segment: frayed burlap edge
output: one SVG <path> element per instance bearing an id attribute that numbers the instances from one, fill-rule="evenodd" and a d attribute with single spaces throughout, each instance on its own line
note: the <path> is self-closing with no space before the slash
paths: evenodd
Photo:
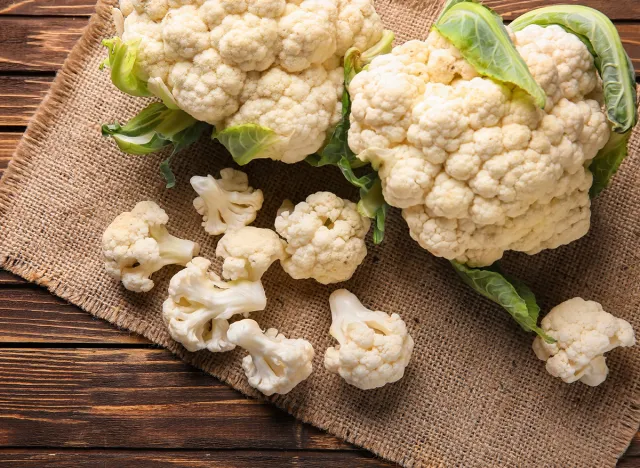
<path id="1" fill-rule="evenodd" d="M 78 75 L 83 71 L 90 45 L 100 40 L 110 32 L 111 11 L 113 0 L 99 0 L 94 14 L 84 32 L 70 53 L 56 77 L 46 97 L 38 108 L 16 150 L 0 185 L 0 216 L 4 215 L 10 207 L 13 196 L 20 190 L 23 183 L 32 173 L 32 150 L 40 136 L 47 131 L 48 124 L 56 118 L 57 111 L 63 107 L 73 89 Z M 119 313 L 119 309 L 106 305 L 97 297 L 91 297 L 83 291 L 74 290 L 46 271 L 29 264 L 20 258 L 6 256 L 0 259 L 0 267 L 29 281 L 45 287 L 52 293 L 74 304 L 93 315 L 123 329 L 132 331 L 167 349 L 188 363 L 206 372 L 207 365 L 211 356 L 203 353 L 194 354 L 186 352 L 178 343 L 164 339 L 165 333 L 148 321 L 136 321 Z M 420 461 L 406 455 L 396 447 L 373 443 L 363 434 L 356 432 L 344 424 L 327 418 L 321 413 L 306 410 L 294 404 L 286 395 L 267 398 L 256 392 L 246 392 L 241 390 L 239 379 L 232 376 L 226 371 L 214 376 L 247 396 L 271 402 L 303 422 L 313 425 L 352 444 L 362 447 L 385 459 L 393 461 L 407 467 L 423 466 Z M 621 430 L 616 438 L 617 445 L 610 455 L 612 467 L 625 451 L 640 428 L 640 396 L 627 404 L 627 409 L 620 419 Z M 429 9 L 435 18 L 442 2 L 438 1 Z"/>

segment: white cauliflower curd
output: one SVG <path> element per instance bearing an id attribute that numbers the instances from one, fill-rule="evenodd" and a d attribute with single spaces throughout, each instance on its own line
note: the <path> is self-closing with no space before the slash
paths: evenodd
<path id="1" fill-rule="evenodd" d="M 222 352 L 234 349 L 235 345 L 228 339 L 229 319 L 235 315 L 246 315 L 250 312 L 263 310 L 266 306 L 266 297 L 264 289 L 260 281 L 251 281 L 243 280 L 225 283 L 214 273 L 208 270 L 212 262 L 202 257 L 195 257 L 186 267 L 172 278 L 169 287 L 169 296 L 163 305 L 163 318 L 172 338 L 180 343 L 189 351 L 193 352 L 204 349 L 214 352 Z"/>
<path id="2" fill-rule="evenodd" d="M 566 301 L 553 308 L 541 322 L 541 326 L 545 333 L 557 341 L 549 344 L 539 337 L 534 340 L 533 349 L 537 357 L 546 362 L 546 369 L 552 376 L 560 378 L 569 384 L 578 380 L 590 386 L 596 386 L 605 381 L 609 371 L 603 354 L 618 347 L 627 347 L 636 345 L 634 330 L 628 322 L 605 311 L 599 303 L 577 297 Z"/>
<path id="3" fill-rule="evenodd" d="M 287 200 L 280 209 L 275 222 L 275 229 L 286 241 L 287 258 L 281 261 L 283 269 L 294 279 L 312 278 L 323 284 L 335 283 L 349 280 L 368 253 L 364 239 L 370 227 L 370 220 L 359 214 L 355 203 L 341 198 L 330 192 L 318 192 L 307 197 L 306 201 L 294 206 Z"/>
<path id="4" fill-rule="evenodd" d="M 330 333 L 340 344 L 326 350 L 324 362 L 327 370 L 338 374 L 348 383 L 364 390 L 377 388 L 401 379 L 412 355 L 414 342 L 408 331 L 405 323 L 398 314 L 389 314 L 379 311 L 372 311 L 363 306 L 356 296 L 344 289 L 331 293 L 330 300 L 332 319 Z"/>
<path id="5" fill-rule="evenodd" d="M 184 266 L 198 253 L 199 247 L 197 243 L 179 238 L 169 234 L 166 225 L 168 221 L 168 216 L 165 211 L 152 201 L 144 201 L 139 203 L 129 212 L 120 213 L 105 230 L 102 240 L 102 249 L 107 273 L 114 278 L 122 281 L 123 286 L 127 289 L 134 292 L 148 292 L 153 288 L 154 283 L 150 276 L 165 266 L 174 264 Z"/>
<path id="6" fill-rule="evenodd" d="M 372 0 L 121 0 L 113 18 L 125 44 L 137 44 L 136 74 L 149 83 L 148 90 L 181 109 L 196 119 L 214 125 L 218 132 L 245 124 L 254 124 L 274 132 L 276 138 L 270 151 L 251 157 L 269 157 L 289 163 L 294 163 L 319 150 L 325 141 L 328 133 L 340 118 L 340 100 L 343 88 L 341 58 L 349 47 L 369 48 L 382 38 L 382 23 L 374 8 Z"/>
<path id="7" fill-rule="evenodd" d="M 258 282 L 274 261 L 285 259 L 285 242 L 272 230 L 247 226 L 239 229 L 228 232 L 219 240 L 216 249 L 216 256 L 223 258 L 222 276 L 227 280 L 247 279 Z"/>
<path id="8" fill-rule="evenodd" d="M 379 171 L 385 200 L 391 205 L 402 209 L 412 237 L 433 254 L 473 266 L 487 266 L 500 259 L 508 249 L 532 254 L 569 243 L 585 235 L 589 229 L 591 173 L 586 167 L 608 140 L 610 131 L 602 105 L 602 87 L 591 53 L 579 38 L 558 26 L 543 27 L 531 25 L 512 35 L 515 46 L 546 95 L 546 106 L 541 110 L 522 89 L 479 76 L 456 48 L 434 30 L 425 42 L 410 41 L 373 60 L 369 67 L 354 77 L 349 87 L 352 105 L 349 145 L 361 160 L 371 162 Z"/>
<path id="9" fill-rule="evenodd" d="M 264 334 L 255 320 L 246 319 L 234 323 L 229 327 L 228 336 L 230 341 L 248 351 L 249 355 L 244 357 L 242 365 L 250 385 L 269 397 L 273 393 L 286 394 L 311 374 L 314 355 L 314 350 L 311 343 L 303 339 L 288 339 L 274 328 L 268 329 Z"/>
<path id="10" fill-rule="evenodd" d="M 193 204 L 198 213 L 203 215 L 203 227 L 208 234 L 217 235 L 224 233 L 228 229 L 237 229 L 245 226 L 253 222 L 262 206 L 264 198 L 261 190 L 255 190 L 248 185 L 248 178 L 245 173 L 229 168 L 220 170 L 220 179 L 216 179 L 210 175 L 206 177 L 196 176 L 192 177 L 190 183 L 199 196 L 195 198 Z"/>

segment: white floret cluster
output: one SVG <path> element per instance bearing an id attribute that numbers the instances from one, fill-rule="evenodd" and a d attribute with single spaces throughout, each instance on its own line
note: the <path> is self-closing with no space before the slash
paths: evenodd
<path id="1" fill-rule="evenodd" d="M 590 202 L 588 193 L 593 177 L 586 167 L 608 140 L 610 130 L 602 106 L 602 87 L 591 54 L 578 38 L 557 26 L 543 28 L 533 24 L 512 36 L 517 49 L 547 96 L 545 109 L 539 109 L 524 91 L 479 76 L 457 49 L 434 30 L 425 42 L 411 41 L 376 59 L 352 80 L 349 90 L 353 100 L 349 144 L 360 159 L 370 162 L 379 169 L 385 199 L 391 205 L 402 209 L 412 237 L 433 254 L 473 266 L 487 266 L 500 259 L 508 249 L 533 254 L 569 243 L 587 234 L 590 222 Z"/>
<path id="2" fill-rule="evenodd" d="M 557 341 L 549 344 L 539 337 L 534 340 L 533 348 L 537 357 L 546 362 L 546 369 L 552 376 L 557 377 L 568 383 L 579 381 L 590 386 L 597 386 L 606 380 L 609 371 L 604 354 L 618 347 L 634 346 L 636 342 L 634 331 L 629 322 L 614 316 L 603 309 L 602 305 L 594 301 L 586 301 L 578 296 L 554 307 L 541 322 L 542 330 Z"/>
<path id="3" fill-rule="evenodd" d="M 269 128 L 281 137 L 280 147 L 271 152 L 284 162 L 297 162 L 321 148 L 329 130 L 339 121 L 343 83 L 343 73 L 340 60 L 348 48 L 355 46 L 364 50 L 377 42 L 382 36 L 382 23 L 370 0 L 145 0 L 120 0 L 120 10 L 124 19 L 122 26 L 122 41 L 140 41 L 138 60 L 141 71 L 154 81 L 160 80 L 168 89 L 178 106 L 196 119 L 215 125 L 218 130 L 237 125 L 250 123 Z"/>

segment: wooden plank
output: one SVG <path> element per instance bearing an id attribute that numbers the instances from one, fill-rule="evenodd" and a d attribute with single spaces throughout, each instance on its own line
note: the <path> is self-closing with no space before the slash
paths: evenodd
<path id="1" fill-rule="evenodd" d="M 0 179 L 6 169 L 22 135 L 21 133 L 14 133 L 0 132 Z M 0 270 L 0 284 L 2 284 L 3 278 L 2 272 Z M 0 102 L 2 101 L 2 97 L 0 97 Z"/>
<path id="2" fill-rule="evenodd" d="M 0 76 L 0 125 L 7 126 L 26 126 L 47 92 L 54 78 L 52 77 L 8 76 Z M 14 140 L 5 140 L 7 134 L 0 134 L 0 162 L 6 156 L 6 152 L 11 152 L 14 150 L 9 147 Z"/>
<path id="3" fill-rule="evenodd" d="M 493 9 L 507 20 L 512 20 L 525 13 L 531 10 L 542 7 L 557 4 L 568 4 L 587 5 L 602 12 L 613 20 L 636 20 L 640 18 L 640 3 L 636 0 L 618 0 L 614 1 L 610 0 L 483 0 L 483 4 Z"/>
<path id="4" fill-rule="evenodd" d="M 107 451 L 89 450 L 85 451 L 23 450 L 0 450 L 0 464 L 18 468 L 40 468 L 44 466 L 51 468 L 93 468 L 97 466 L 104 468 L 120 468 L 124 466 L 134 466 L 138 468 L 158 468 L 171 467 L 210 468 L 214 467 L 235 468 L 267 468 L 289 466 L 303 466 L 307 468 L 323 468 L 329 466 L 344 467 L 348 466 L 367 468 L 395 466 L 364 452 L 346 451 L 233 451 L 216 452 L 210 451 L 173 452 L 169 451 Z"/>
<path id="5" fill-rule="evenodd" d="M 0 270 L 0 287 L 6 286 L 10 286 L 21 285 L 27 284 L 27 281 L 23 279 L 4 270 Z M 3 295 L 0 289 L 0 297 Z"/>
<path id="6" fill-rule="evenodd" d="M 122 349 L 118 350 L 86 349 L 0 349 L 0 446 L 9 447 L 155 448 L 176 449 L 265 449 L 298 450 L 304 449 L 341 450 L 353 448 L 347 444 L 299 422 L 270 404 L 247 398 L 211 377 L 188 366 L 164 349 Z"/>
<path id="7" fill-rule="evenodd" d="M 88 313 L 69 303 L 50 294 L 43 288 L 38 287 L 18 288 L 9 288 L 5 285 L 0 288 L 0 343 L 71 343 L 82 344 L 86 343 L 139 344 L 148 345 L 149 341 L 138 335 L 125 330 L 121 330 L 105 321 L 93 317 Z"/>
<path id="8" fill-rule="evenodd" d="M 51 16 L 87 16 L 92 14 L 95 9 L 95 1 L 89 0 L 0 0 L 0 15 L 21 15 L 38 16 L 42 15 Z"/>
<path id="9" fill-rule="evenodd" d="M 0 16 L 0 71 L 55 71 L 59 69 L 71 48 L 80 36 L 87 23 L 87 19 L 82 17 L 55 17 L 43 19 L 35 17 L 16 17 Z"/>
<path id="10" fill-rule="evenodd" d="M 614 20 L 640 19 L 640 6 L 636 0 L 620 0 L 616 1 L 606 0 L 557 0 L 484 0 L 484 4 L 496 10 L 507 19 L 513 19 L 523 13 L 532 9 L 553 4 L 586 4 L 601 11 Z M 14 14 L 34 16 L 40 15 L 55 16 L 85 16 L 93 13 L 95 4 L 94 0 L 0 0 L 0 15 L 7 15 Z"/>

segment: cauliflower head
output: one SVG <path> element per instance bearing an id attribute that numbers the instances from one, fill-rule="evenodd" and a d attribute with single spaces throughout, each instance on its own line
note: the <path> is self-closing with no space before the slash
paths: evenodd
<path id="1" fill-rule="evenodd" d="M 255 190 L 248 185 L 248 178 L 245 173 L 230 168 L 220 170 L 220 179 L 216 179 L 210 175 L 206 177 L 193 176 L 190 181 L 193 188 L 199 195 L 193 202 L 195 208 L 203 217 L 203 226 L 206 232 L 211 235 L 218 235 L 223 233 L 228 229 L 237 229 L 245 226 L 253 222 L 262 206 L 264 198 L 261 190 Z"/>
<path id="2" fill-rule="evenodd" d="M 193 352 L 204 349 L 214 352 L 222 352 L 234 349 L 236 345 L 228 339 L 229 319 L 237 314 L 246 315 L 250 312 L 263 310 L 266 306 L 266 296 L 262 284 L 258 281 L 241 280 L 225 283 L 217 275 L 209 270 L 211 262 L 203 257 L 195 257 L 186 267 L 172 278 L 169 287 L 169 296 L 163 304 L 163 318 L 172 338 L 180 343 L 189 351 Z"/>
<path id="3" fill-rule="evenodd" d="M 339 121 L 343 76 L 340 59 L 349 47 L 369 48 L 382 38 L 382 23 L 370 0 L 120 0 L 120 9 L 113 16 L 124 43 L 137 44 L 137 73 L 153 83 L 153 89 L 162 90 L 162 99 L 173 103 L 196 119 L 215 125 L 218 131 L 244 124 L 255 124 L 270 129 L 278 138 L 278 145 L 265 156 L 293 163 L 320 149 L 330 130 Z"/>
<path id="4" fill-rule="evenodd" d="M 608 374 L 608 368 L 603 354 L 618 347 L 628 347 L 636 344 L 634 330 L 628 322 L 604 311 L 601 304 L 577 297 L 559 304 L 550 311 L 541 322 L 542 329 L 550 336 L 555 339 L 556 343 L 548 343 L 538 337 L 534 340 L 533 349 L 537 357 L 546 362 L 546 369 L 552 376 L 561 378 L 564 382 L 571 383 L 578 380 L 590 386 L 597 386 L 604 382 Z"/>
<path id="5" fill-rule="evenodd" d="M 228 232 L 219 240 L 216 249 L 216 256 L 223 258 L 222 275 L 225 279 L 231 280 L 246 279 L 253 281 L 258 281 L 274 261 L 285 259 L 285 242 L 272 230 L 247 226 L 239 229 Z"/>
<path id="6" fill-rule="evenodd" d="M 371 162 L 379 171 L 385 200 L 391 205 L 402 209 L 412 237 L 423 247 L 435 255 L 473 266 L 487 266 L 500 259 L 508 249 L 533 254 L 569 243 L 585 235 L 590 225 L 589 191 L 593 179 L 587 166 L 609 139 L 610 128 L 602 108 L 602 85 L 589 50 L 577 37 L 558 26 L 543 27 L 532 25 L 511 35 L 515 46 L 546 95 L 545 109 L 538 108 L 531 97 L 519 88 L 479 76 L 457 49 L 437 32 L 432 31 L 425 42 L 410 41 L 377 58 L 351 81 L 349 91 L 353 99 L 349 144 L 360 160 Z"/>
<path id="7" fill-rule="evenodd" d="M 245 319 L 234 323 L 229 327 L 228 336 L 231 342 L 245 349 L 249 354 L 242 360 L 242 365 L 250 385 L 269 397 L 273 393 L 286 394 L 311 374 L 314 355 L 314 350 L 311 343 L 303 339 L 288 339 L 274 328 L 268 329 L 264 334 L 255 320 Z"/>
<path id="8" fill-rule="evenodd" d="M 355 203 L 342 199 L 330 192 L 318 192 L 307 197 L 306 201 L 300 203 L 294 207 L 287 200 L 282 206 L 275 221 L 275 229 L 286 241 L 286 252 L 288 257 L 281 261 L 283 269 L 294 279 L 312 278 L 323 284 L 335 283 L 349 280 L 367 255 L 367 249 L 364 239 L 370 227 L 370 220 L 360 215 Z"/>
<path id="9" fill-rule="evenodd" d="M 166 227 L 168 216 L 165 211 L 152 201 L 144 201 L 139 203 L 129 212 L 120 213 L 105 230 L 102 240 L 102 249 L 107 273 L 114 278 L 122 281 L 123 286 L 127 289 L 134 292 L 147 292 L 153 288 L 154 282 L 150 279 L 151 275 L 165 266 L 174 264 L 184 266 L 199 252 L 199 245 L 192 241 L 181 239 L 170 234 Z"/>
<path id="10" fill-rule="evenodd" d="M 324 362 L 326 370 L 340 375 L 346 382 L 363 390 L 377 388 L 401 379 L 412 355 L 414 342 L 408 331 L 405 323 L 398 314 L 389 314 L 379 311 L 372 311 L 363 306 L 356 296 L 344 289 L 331 293 L 330 300 L 332 319 L 330 333 L 340 344 L 326 350 Z"/>

